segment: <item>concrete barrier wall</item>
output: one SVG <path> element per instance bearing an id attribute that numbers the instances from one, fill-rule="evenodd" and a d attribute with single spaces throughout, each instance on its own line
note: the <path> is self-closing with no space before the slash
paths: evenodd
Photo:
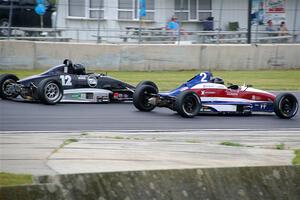
<path id="1" fill-rule="evenodd" d="M 153 45 L 107 44 L 98 44 L 64 43 L 36 42 L 23 41 L 0 41 L 0 69 L 33 69 L 48 68 L 52 66 L 60 64 L 66 58 L 72 59 L 74 63 L 82 63 L 90 70 L 94 69 L 107 70 L 119 70 L 128 71 L 135 70 L 139 71 L 158 70 L 204 70 L 208 69 L 217 70 L 245 70 L 268 69 L 300 69 L 300 44 L 275 44 L 249 45 L 245 44 L 231 45 L 227 44 L 215 45 L 174 45 L 170 44 L 166 45 Z"/>
<path id="2" fill-rule="evenodd" d="M 127 172 L 118 172 L 91 174 L 82 174 L 49 176 L 37 178 L 38 184 L 27 186 L 1 187 L 0 194 L 1 199 L 20 200 L 50 199 L 63 200 L 69 199 L 76 200 L 88 199 L 109 200 L 140 200 L 167 199 L 180 200 L 187 199 L 191 200 L 206 199 L 214 199 L 247 200 L 251 199 L 260 200 L 284 200 L 282 199 L 296 200 L 300 200 L 300 166 L 279 166 L 275 167 L 253 167 L 231 168 L 190 169 L 176 170 L 137 171 Z"/>

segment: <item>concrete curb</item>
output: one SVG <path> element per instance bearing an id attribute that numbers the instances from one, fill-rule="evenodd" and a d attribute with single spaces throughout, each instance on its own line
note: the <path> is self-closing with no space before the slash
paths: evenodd
<path id="1" fill-rule="evenodd" d="M 32 200 L 37 199 L 41 200 L 46 199 L 54 199 L 58 200 L 67 199 L 97 199 L 101 200 L 110 199 L 124 199 L 128 200 L 139 199 L 237 199 L 241 200 L 246 199 L 266 200 L 267 199 L 277 200 L 288 199 L 292 200 L 300 199 L 300 165 L 296 166 L 279 166 L 257 167 L 223 168 L 190 169 L 172 170 L 135 171 L 127 172 L 95 173 L 47 176 L 41 176 L 36 178 L 36 184 L 32 185 L 5 187 L 1 187 L 1 199 L 8 199 L 13 200 L 28 199 Z"/>

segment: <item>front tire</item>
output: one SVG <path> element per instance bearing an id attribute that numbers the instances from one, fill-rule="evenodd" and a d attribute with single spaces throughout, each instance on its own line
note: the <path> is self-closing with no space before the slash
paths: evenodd
<path id="1" fill-rule="evenodd" d="M 18 77 L 12 74 L 4 74 L 0 76 L 0 97 L 4 99 L 16 98 L 19 94 L 16 92 L 11 90 L 10 86 L 11 86 L 16 83 L 19 79 Z"/>
<path id="2" fill-rule="evenodd" d="M 149 99 L 158 93 L 158 90 L 154 87 L 150 85 L 142 85 L 136 89 L 133 95 L 133 103 L 136 108 L 141 111 L 148 112 L 152 111 L 152 110 L 157 106 L 149 103 Z"/>
<path id="3" fill-rule="evenodd" d="M 185 91 L 181 93 L 176 97 L 175 106 L 175 110 L 183 117 L 188 118 L 192 118 L 197 115 L 198 115 L 199 112 L 201 107 L 201 101 L 197 94 L 195 92 L 191 91 Z"/>
<path id="4" fill-rule="evenodd" d="M 274 111 L 276 115 L 280 118 L 287 119 L 289 119 L 295 116 L 297 113 L 299 106 L 297 99 L 293 94 L 289 93 L 284 93 L 277 95 L 274 102 Z"/>
<path id="5" fill-rule="evenodd" d="M 53 105 L 57 103 L 62 99 L 63 95 L 63 89 L 61 83 L 53 79 L 44 79 L 38 84 L 37 93 L 40 101 L 45 104 L 49 105 Z"/>

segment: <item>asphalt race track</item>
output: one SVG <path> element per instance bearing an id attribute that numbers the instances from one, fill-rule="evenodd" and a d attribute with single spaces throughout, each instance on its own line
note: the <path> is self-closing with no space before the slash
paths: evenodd
<path id="1" fill-rule="evenodd" d="M 272 114 L 255 115 L 247 116 L 226 116 L 212 115 L 198 116 L 192 119 L 187 119 L 180 117 L 177 113 L 165 108 L 158 108 L 151 112 L 147 113 L 137 111 L 131 103 L 111 104 L 59 104 L 54 106 L 50 106 L 36 103 L 22 102 L 4 100 L 0 99 L 1 123 L 0 121 L 1 131 L 86 131 L 90 130 L 94 131 L 111 130 L 176 130 L 199 129 L 273 129 L 300 128 L 300 112 L 292 120 L 283 120 Z M 298 101 L 300 100 L 300 92 L 294 93 L 297 97 Z"/>

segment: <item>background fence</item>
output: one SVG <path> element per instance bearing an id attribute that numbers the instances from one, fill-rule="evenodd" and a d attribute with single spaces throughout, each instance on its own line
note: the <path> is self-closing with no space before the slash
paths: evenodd
<path id="1" fill-rule="evenodd" d="M 56 12 L 52 13 L 52 28 L 45 28 L 37 27 L 33 28 L 13 27 L 10 19 L 8 25 L 0 28 L 2 33 L 8 30 L 6 35 L 2 35 L 1 39 L 16 39 L 58 41 L 86 42 L 99 43 L 171 43 L 182 44 L 205 43 L 248 43 L 250 33 L 251 39 L 251 43 L 300 43 L 300 4 L 298 0 L 278 0 L 276 5 L 271 5 L 271 1 L 265 0 L 172 0 L 146 0 L 146 16 L 140 17 L 140 13 L 142 6 L 141 1 L 137 0 L 60 0 L 56 2 Z M 178 27 L 173 29 L 167 28 L 172 16 L 176 16 Z M 280 22 L 285 22 L 287 30 L 280 29 Z M 268 26 L 269 19 L 273 22 L 272 26 Z M 251 2 L 252 7 L 249 14 L 249 2 Z M 10 13 L 10 17 L 13 19 L 14 13 Z M 250 26 L 248 26 L 249 19 L 251 19 Z"/>

